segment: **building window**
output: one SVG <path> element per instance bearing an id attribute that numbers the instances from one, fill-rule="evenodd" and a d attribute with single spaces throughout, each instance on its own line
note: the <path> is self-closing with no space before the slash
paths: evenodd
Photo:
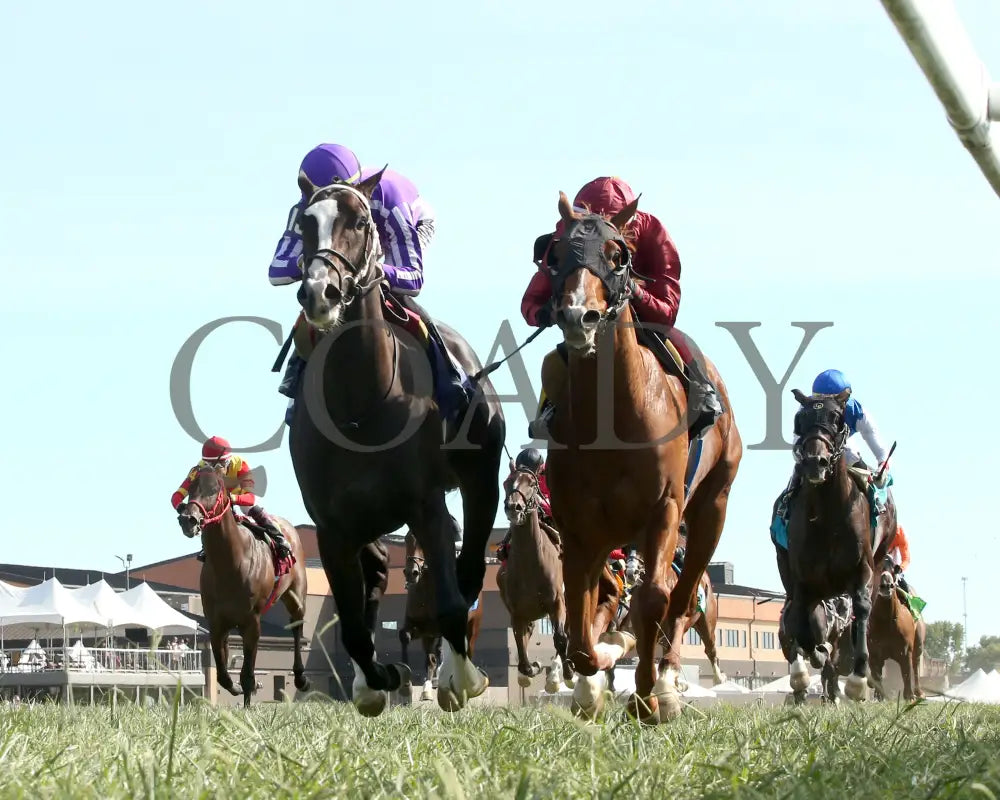
<path id="1" fill-rule="evenodd" d="M 741 632 L 736 629 L 725 629 L 725 641 L 727 647 L 739 647 L 739 633 Z"/>
<path id="2" fill-rule="evenodd" d="M 722 629 L 720 628 L 716 630 L 716 646 L 722 646 Z"/>
<path id="3" fill-rule="evenodd" d="M 541 634 L 552 636 L 553 634 L 553 626 L 551 621 L 547 616 L 541 619 L 536 621 L 536 631 Z"/>
<path id="4" fill-rule="evenodd" d="M 775 634 L 772 632 L 763 632 L 762 636 L 763 648 L 766 649 L 775 649 Z"/>
<path id="5" fill-rule="evenodd" d="M 746 630 L 740 630 L 740 647 L 746 648 L 747 644 Z"/>
<path id="6" fill-rule="evenodd" d="M 698 645 L 701 641 L 700 636 L 694 628 L 691 628 L 686 634 L 684 640 L 686 644 L 693 645 Z"/>
<path id="7" fill-rule="evenodd" d="M 759 633 L 758 631 L 754 631 L 754 647 L 755 649 L 760 647 L 759 638 Z"/>

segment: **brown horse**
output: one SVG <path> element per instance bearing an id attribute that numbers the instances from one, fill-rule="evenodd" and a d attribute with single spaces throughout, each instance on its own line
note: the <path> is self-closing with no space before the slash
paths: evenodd
<path id="1" fill-rule="evenodd" d="M 721 667 L 716 648 L 715 633 L 718 617 L 718 599 L 714 592 L 708 572 L 702 574 L 699 584 L 705 596 L 705 612 L 699 611 L 695 608 L 693 613 L 684 615 L 683 631 L 685 634 L 694 627 L 700 638 L 713 673 L 713 682 L 716 686 L 726 681 L 727 677 Z M 640 613 L 633 604 L 618 628 L 634 634 L 637 628 L 636 619 Z M 666 582 L 668 591 L 672 591 L 678 580 L 677 571 L 672 568 L 668 574 Z M 665 649 L 670 645 L 662 636 L 661 643 Z M 637 584 L 635 592 L 641 584 Z"/>
<path id="2" fill-rule="evenodd" d="M 354 666 L 353 703 L 360 713 L 375 717 L 387 706 L 388 694 L 409 682 L 410 670 L 405 664 L 382 664 L 376 657 L 372 619 L 366 613 L 366 598 L 373 581 L 360 555 L 367 544 L 406 526 L 428 556 L 444 648 L 438 691 L 439 706 L 455 712 L 488 688 L 488 678 L 468 657 L 468 611 L 481 594 L 486 571 L 485 553 L 499 503 L 498 475 L 506 431 L 501 403 L 486 375 L 476 382 L 480 392 L 460 418 L 450 417 L 443 393 L 434 389 L 448 382 L 445 348 L 467 375 L 476 375 L 483 367 L 469 343 L 454 330 L 431 318 L 411 300 L 386 291 L 385 266 L 371 200 L 383 171 L 354 185 L 339 183 L 317 188 L 300 172 L 299 183 L 306 200 L 301 214 L 303 279 L 297 297 L 303 311 L 302 325 L 317 336 L 317 348 L 310 353 L 295 402 L 289 434 L 290 457 L 306 510 L 315 523 L 319 552 L 334 596 L 343 644 Z M 457 560 L 445 494 L 457 489 L 462 496 L 464 538 Z M 420 321 L 414 334 L 399 320 Z M 428 322 L 438 335 L 426 335 Z"/>
<path id="3" fill-rule="evenodd" d="M 566 617 L 560 544 L 557 533 L 551 528 L 543 529 L 540 521 L 539 502 L 540 489 L 537 476 L 530 469 L 515 469 L 512 461 L 513 474 L 508 485 L 505 501 L 505 512 L 509 522 L 510 546 L 508 558 L 498 570 L 496 579 L 501 598 L 510 615 L 518 656 L 519 685 L 529 687 L 532 680 L 542 669 L 538 662 L 529 662 L 527 648 L 536 620 L 547 616 L 552 623 L 554 647 L 562 665 L 563 679 L 572 681 L 573 671 L 567 655 Z"/>
<path id="4" fill-rule="evenodd" d="M 211 467 L 205 466 L 198 470 L 190 486 L 187 503 L 178 508 L 178 517 L 183 533 L 190 538 L 201 534 L 206 556 L 200 575 L 200 589 L 205 615 L 208 622 L 219 685 L 233 695 L 244 694 L 244 707 L 249 706 L 256 684 L 254 672 L 262 616 L 279 598 L 291 617 L 294 645 L 294 684 L 300 692 L 309 689 L 309 680 L 305 677 L 301 652 L 302 630 L 307 590 L 305 556 L 296 528 L 284 518 L 271 516 L 284 534 L 295 560 L 290 570 L 278 579 L 270 546 L 256 537 L 245 525 L 238 524 L 222 477 Z M 236 688 L 228 671 L 228 635 L 233 628 L 238 629 L 243 642 L 244 658 L 240 676 L 240 686 Z"/>
<path id="5" fill-rule="evenodd" d="M 742 456 L 742 443 L 730 409 L 696 443 L 697 460 L 688 470 L 689 428 L 686 393 L 680 380 L 667 372 L 649 347 L 641 346 L 629 300 L 630 250 L 621 233 L 637 211 L 638 199 L 608 220 L 597 214 L 575 212 L 565 194 L 560 192 L 559 212 L 567 230 L 553 246 L 553 318 L 562 332 L 568 358 L 552 352 L 543 361 L 542 385 L 554 408 L 547 471 L 554 515 L 564 543 L 564 569 L 570 656 L 577 672 L 586 677 L 575 688 L 574 709 L 587 716 L 598 713 L 603 703 L 603 673 L 635 644 L 636 638 L 618 631 L 595 645 L 593 624 L 599 579 L 611 549 L 632 541 L 640 548 L 647 574 L 635 602 L 641 605 L 635 694 L 629 701 L 629 712 L 651 722 L 680 714 L 679 690 L 686 688 L 680 668 L 680 645 L 685 617 L 693 612 L 697 585 L 716 548 L 724 522 L 729 492 Z M 689 531 L 687 556 L 678 582 L 671 592 L 667 582 L 683 514 Z M 704 369 L 728 409 L 728 395 L 715 366 L 706 360 Z M 658 674 L 653 651 L 661 635 L 668 643 Z"/>
<path id="6" fill-rule="evenodd" d="M 438 668 L 440 664 L 442 640 L 435 602 L 434 585 L 431 579 L 430 568 L 418 543 L 412 534 L 405 535 L 406 561 L 403 570 L 406 581 L 407 597 L 403 625 L 399 633 L 402 650 L 402 662 L 408 664 L 408 644 L 414 638 L 421 639 L 424 647 L 426 676 L 420 699 L 429 700 L 433 698 L 433 689 L 437 687 Z M 474 657 L 475 647 L 482 621 L 482 592 L 473 608 L 469 611 L 467 624 L 468 646 L 468 656 L 470 660 Z"/>
<path id="7" fill-rule="evenodd" d="M 911 612 L 899 595 L 897 581 L 892 560 L 888 557 L 883 560 L 878 585 L 878 591 L 873 603 L 869 624 L 869 665 L 872 679 L 878 693 L 884 696 L 885 692 L 881 685 L 885 660 L 893 660 L 899 666 L 903 683 L 903 698 L 908 701 L 925 696 L 920 687 L 919 672 L 926 634 L 926 626 L 923 619 L 915 620 Z"/>

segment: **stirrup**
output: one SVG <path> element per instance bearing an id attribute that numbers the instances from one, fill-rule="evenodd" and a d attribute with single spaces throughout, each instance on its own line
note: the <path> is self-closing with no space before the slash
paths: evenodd
<path id="1" fill-rule="evenodd" d="M 548 438 L 549 432 L 548 427 L 554 414 L 554 406 L 547 403 L 543 408 L 536 419 L 529 422 L 528 429 L 528 435 L 533 439 L 544 439 Z"/>

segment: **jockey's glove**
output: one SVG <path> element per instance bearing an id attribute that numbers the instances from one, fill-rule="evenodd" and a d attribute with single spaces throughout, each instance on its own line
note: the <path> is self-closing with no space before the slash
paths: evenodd
<path id="1" fill-rule="evenodd" d="M 551 303 L 547 303 L 539 309 L 536 315 L 536 325 L 541 328 L 546 328 L 552 325 L 552 310 Z"/>
<path id="2" fill-rule="evenodd" d="M 889 479 L 889 472 L 887 468 L 882 469 L 885 466 L 883 462 L 875 472 L 873 476 L 873 481 L 880 490 L 885 487 Z"/>

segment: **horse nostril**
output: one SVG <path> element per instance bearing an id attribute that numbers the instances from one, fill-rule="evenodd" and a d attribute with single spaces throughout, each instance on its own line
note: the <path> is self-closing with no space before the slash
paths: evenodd
<path id="1" fill-rule="evenodd" d="M 585 327 L 595 327 L 600 321 L 600 312 L 592 309 L 585 312 L 582 317 L 582 322 Z"/>
<path id="2" fill-rule="evenodd" d="M 328 284 L 325 288 L 323 293 L 325 298 L 333 302 L 338 302 L 341 298 L 341 293 L 339 289 L 332 284 Z"/>

